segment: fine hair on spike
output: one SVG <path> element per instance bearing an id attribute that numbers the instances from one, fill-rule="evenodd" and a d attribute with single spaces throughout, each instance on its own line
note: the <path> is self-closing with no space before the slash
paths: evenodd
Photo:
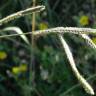
<path id="1" fill-rule="evenodd" d="M 42 5 L 40 6 L 32 7 L 18 12 L 17 13 L 13 13 L 13 14 L 6 17 L 0 20 L 0 25 L 5 24 L 3 23 L 8 23 L 8 22 L 21 17 L 27 15 L 32 14 L 34 12 L 39 12 L 44 10 L 45 8 L 46 7 Z"/>

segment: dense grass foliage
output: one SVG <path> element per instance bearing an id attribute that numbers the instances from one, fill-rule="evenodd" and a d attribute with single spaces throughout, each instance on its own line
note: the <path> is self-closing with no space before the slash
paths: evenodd
<path id="1" fill-rule="evenodd" d="M 34 62 L 32 61 L 31 52 L 31 43 L 30 44 L 26 44 L 20 37 L 21 36 L 8 37 L 0 38 L 0 96 L 88 96 L 88 94 L 79 86 L 77 81 L 71 69 L 68 61 L 63 49 L 62 48 L 57 35 L 49 35 L 42 37 L 44 36 L 34 38 L 34 50 L 33 48 L 34 54 Z M 96 1 L 94 0 L 37 0 L 35 5 L 44 5 L 46 6 L 46 10 L 40 13 L 36 13 L 36 17 L 35 15 L 36 21 L 36 30 L 41 30 L 54 27 L 60 26 L 64 26 L 64 27 L 68 26 L 89 27 L 96 28 Z M 71 34 L 64 34 L 64 36 L 68 44 L 69 44 L 77 65 L 76 65 L 80 71 L 85 77 L 86 78 L 90 77 L 94 75 L 96 71 L 96 49 L 94 49 L 90 48 L 80 36 Z M 0 19 L 13 13 L 18 11 L 23 10 L 32 6 L 32 0 L 1 0 L 0 3 Z M 0 26 L 0 30 L 1 29 L 14 26 L 19 28 L 24 32 L 31 32 L 32 15 L 29 15 L 12 21 L 7 24 Z M 95 75 L 93 79 L 88 80 L 93 87 L 95 91 L 96 89 L 95 83 L 96 85 Z M 95 44 L 96 42 L 96 38 L 95 34 L 93 35 L 89 34 L 89 35 L 92 39 Z M 1 35 L 10 34 L 14 34 L 14 31 L 4 33 L 0 33 Z M 32 35 L 26 35 L 27 39 L 28 37 L 29 42 L 31 42 L 31 36 Z M 29 83 L 29 79 L 31 75 L 31 83 Z M 32 68 L 29 67 L 32 62 Z M 33 76 L 33 72 L 35 72 L 35 76 Z M 31 71 L 29 70 L 32 69 Z"/>

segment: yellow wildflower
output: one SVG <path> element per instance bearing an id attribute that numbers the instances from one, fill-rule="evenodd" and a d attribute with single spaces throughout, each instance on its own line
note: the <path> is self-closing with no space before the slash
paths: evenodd
<path id="1" fill-rule="evenodd" d="M 45 22 L 41 23 L 39 25 L 39 30 L 43 30 L 48 28 L 48 24 Z"/>
<path id="2" fill-rule="evenodd" d="M 20 72 L 24 72 L 27 71 L 27 65 L 25 64 L 23 64 L 19 67 L 20 71 Z"/>
<path id="3" fill-rule="evenodd" d="M 16 66 L 12 68 L 12 73 L 14 74 L 18 74 L 22 72 L 26 72 L 27 70 L 27 65 L 25 64 L 23 64 L 17 67 L 18 66 Z"/>
<path id="4" fill-rule="evenodd" d="M 84 26 L 89 24 L 89 20 L 88 16 L 85 16 L 85 15 L 81 17 L 79 23 L 80 21 L 80 24 Z"/>
<path id="5" fill-rule="evenodd" d="M 16 67 L 16 66 L 12 68 L 12 73 L 15 74 L 19 74 L 20 72 L 20 71 L 19 67 Z"/>
<path id="6" fill-rule="evenodd" d="M 3 60 L 7 58 L 7 56 L 6 52 L 2 51 L 0 51 L 0 60 Z"/>
<path id="7" fill-rule="evenodd" d="M 96 37 L 93 37 L 92 40 L 96 45 Z"/>

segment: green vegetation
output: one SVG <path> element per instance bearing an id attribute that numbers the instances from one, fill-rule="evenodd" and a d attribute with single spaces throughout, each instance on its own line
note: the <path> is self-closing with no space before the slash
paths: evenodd
<path id="1" fill-rule="evenodd" d="M 64 51 L 58 35 L 54 35 L 54 34 L 51 35 L 49 34 L 45 36 L 35 36 L 31 34 L 28 33 L 32 31 L 32 29 L 39 30 L 45 30 L 49 28 L 58 27 L 62 27 L 60 26 L 67 27 L 87 27 L 96 28 L 96 17 L 95 13 L 96 7 L 96 1 L 94 0 L 59 0 L 38 0 L 34 2 L 37 4 L 35 5 L 43 5 L 47 8 L 46 9 L 42 11 L 37 13 L 33 13 L 35 17 L 36 18 L 32 18 L 32 14 L 26 15 L 26 14 L 28 13 L 24 11 L 25 12 L 23 17 L 16 19 L 12 18 L 4 19 L 0 21 L 0 34 L 0 89 L 0 96 L 87 96 L 90 94 L 87 94 L 79 83 L 73 72 L 71 68 L 65 52 Z M 88 81 L 95 91 L 96 87 L 95 85 L 96 81 L 95 79 L 96 75 L 95 72 L 96 72 L 95 68 L 96 66 L 95 61 L 96 63 L 96 49 L 89 46 L 87 44 L 81 37 L 80 34 L 78 35 L 70 33 L 67 33 L 63 35 L 72 52 L 76 65 L 78 69 L 83 76 L 84 77 L 89 79 L 89 81 Z M 4 0 L 0 1 L 0 19 L 1 19 L 12 14 L 24 9 L 31 8 L 33 4 L 34 5 L 31 0 Z M 88 34 L 88 35 L 92 40 L 95 44 L 96 42 L 96 34 Z M 14 35 L 17 34 L 21 36 L 11 36 Z M 33 29 L 32 26 L 32 21 L 34 21 L 33 24 Z M 21 35 L 19 34 L 24 34 L 24 33 L 28 35 Z M 5 21 L 3 25 L 2 21 L 5 20 Z M 18 15 L 21 16 L 21 14 Z M 17 16 L 14 17 L 17 18 Z M 12 21 L 10 20 L 13 19 Z M 10 36 L 7 35 L 12 35 Z"/>

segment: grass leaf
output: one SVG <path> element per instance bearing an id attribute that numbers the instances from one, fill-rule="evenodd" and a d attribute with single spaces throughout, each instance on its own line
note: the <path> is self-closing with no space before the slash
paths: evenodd
<path id="1" fill-rule="evenodd" d="M 19 36 L 22 38 L 28 45 L 29 43 L 29 42 L 27 38 L 23 33 L 23 32 L 20 28 L 16 27 L 6 27 L 8 28 L 4 28 L 3 31 L 13 31 L 17 33 L 18 35 L 21 34 L 23 34 Z"/>

